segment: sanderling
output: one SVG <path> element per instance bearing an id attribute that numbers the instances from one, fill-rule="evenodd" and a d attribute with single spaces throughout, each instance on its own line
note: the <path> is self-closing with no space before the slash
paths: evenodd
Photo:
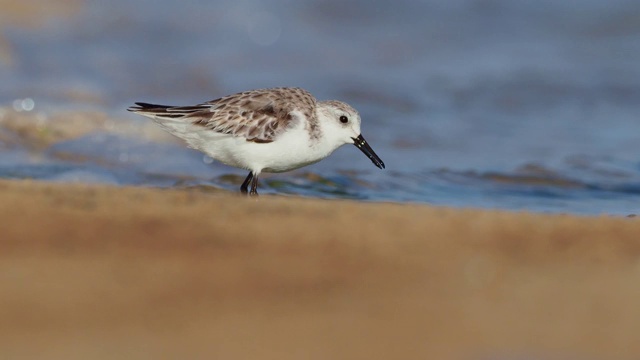
<path id="1" fill-rule="evenodd" d="M 299 88 L 273 88 L 247 91 L 192 106 L 165 106 L 138 102 L 128 110 L 152 119 L 166 131 L 186 141 L 188 145 L 225 164 L 250 171 L 240 189 L 245 195 L 251 182 L 250 195 L 257 195 L 258 176 L 262 172 L 284 172 L 321 161 L 343 144 L 355 144 L 378 168 L 383 169 L 385 165 L 362 136 L 360 128 L 361 120 L 358 112 L 346 103 L 334 100 L 318 101 L 306 90 Z"/>

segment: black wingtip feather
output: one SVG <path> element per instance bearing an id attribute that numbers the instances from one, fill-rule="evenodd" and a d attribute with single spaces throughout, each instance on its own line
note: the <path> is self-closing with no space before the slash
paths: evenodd
<path id="1" fill-rule="evenodd" d="M 127 110 L 132 112 L 143 111 L 147 111 L 151 110 L 160 111 L 170 108 L 170 106 L 154 104 L 147 103 L 141 102 L 135 102 L 135 106 L 130 106 Z"/>

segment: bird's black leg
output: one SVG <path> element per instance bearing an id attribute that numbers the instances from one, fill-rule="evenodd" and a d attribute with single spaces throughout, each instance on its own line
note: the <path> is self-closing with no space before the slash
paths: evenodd
<path id="1" fill-rule="evenodd" d="M 240 190 L 242 194 L 247 194 L 248 192 L 248 188 L 249 184 L 252 180 L 254 178 L 253 173 L 254 172 L 250 172 L 242 184 Z M 252 190 L 253 192 L 253 187 Z"/>
<path id="2" fill-rule="evenodd" d="M 256 175 L 254 175 L 252 180 L 251 187 L 250 195 L 255 196 L 257 196 L 258 195 L 257 190 L 258 180 L 258 176 Z"/>

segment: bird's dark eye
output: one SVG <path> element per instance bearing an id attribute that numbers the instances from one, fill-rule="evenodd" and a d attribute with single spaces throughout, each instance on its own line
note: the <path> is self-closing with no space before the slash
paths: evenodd
<path id="1" fill-rule="evenodd" d="M 340 121 L 340 122 L 345 124 L 349 121 L 348 120 L 347 116 L 342 115 L 342 117 L 341 115 L 339 119 Z"/>

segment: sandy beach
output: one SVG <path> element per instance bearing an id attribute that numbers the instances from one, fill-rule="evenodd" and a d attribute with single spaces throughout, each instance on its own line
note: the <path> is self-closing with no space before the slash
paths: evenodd
<path id="1" fill-rule="evenodd" d="M 434 358 L 469 359 L 492 358 L 635 358 L 639 352 L 640 312 L 640 222 L 635 218 L 583 217 L 450 209 L 426 206 L 351 202 L 263 196 L 256 200 L 225 193 L 79 185 L 7 180 L 0 182 L 0 215 L 2 219 L 0 289 L 0 357 L 7 359 L 157 359 L 164 358 L 311 359 Z"/>
<path id="2" fill-rule="evenodd" d="M 639 188 L 637 122 L 640 88 L 637 79 L 638 6 L 631 2 L 569 4 L 560 2 L 371 2 L 255 2 L 87 2 L 80 0 L 0 0 L 0 98 L 0 147 L 3 170 L 0 187 L 0 360 L 223 359 L 295 360 L 554 359 L 639 359 L 640 351 L 640 219 L 636 217 Z M 207 179 L 228 176 L 235 189 L 241 180 L 213 166 L 195 175 L 191 170 L 209 166 L 202 157 L 176 156 L 178 142 L 152 123 L 134 120 L 124 109 L 135 101 L 202 101 L 249 88 L 291 85 L 315 87 L 320 94 L 355 102 L 366 120 L 366 135 L 389 166 L 379 182 L 349 166 L 330 168 L 341 187 L 328 187 L 329 191 L 366 196 L 386 182 L 387 191 L 407 189 L 402 200 L 488 208 L 503 204 L 516 209 L 558 200 L 557 210 L 633 214 L 626 217 L 562 215 L 324 199 L 292 196 L 242 197 Z M 158 185 L 153 187 L 87 185 L 97 183 Z M 299 177 L 300 189 L 313 183 Z M 369 192 L 344 192 L 353 186 Z M 10 178 L 60 180 L 51 182 Z"/>

